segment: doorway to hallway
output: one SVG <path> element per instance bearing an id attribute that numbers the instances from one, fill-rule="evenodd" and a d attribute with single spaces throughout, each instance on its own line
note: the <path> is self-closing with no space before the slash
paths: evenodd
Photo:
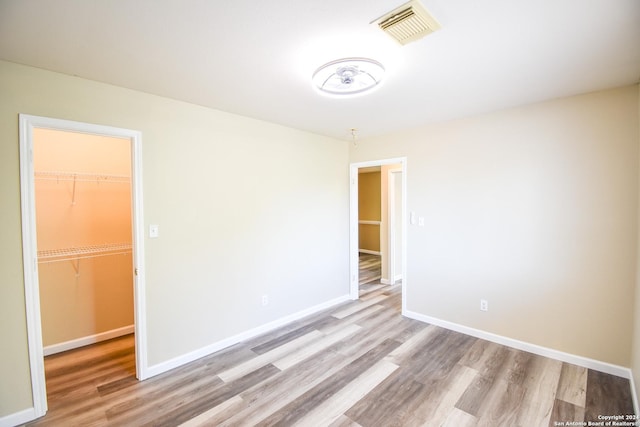
<path id="1" fill-rule="evenodd" d="M 406 264 L 406 158 L 395 158 L 367 162 L 353 163 L 350 167 L 350 289 L 351 299 L 358 299 L 360 295 L 360 289 L 361 284 L 376 282 L 385 285 L 391 285 L 395 283 L 401 283 L 402 291 L 402 307 L 404 311 L 406 276 L 405 272 Z M 379 250 L 361 249 L 361 227 L 363 221 L 366 226 L 375 225 L 373 220 L 362 219 L 360 215 L 360 199 L 359 182 L 360 172 L 370 171 L 379 169 L 381 176 L 380 191 L 381 195 L 379 230 Z M 379 264 L 379 278 L 371 279 L 378 276 L 373 270 Z"/>

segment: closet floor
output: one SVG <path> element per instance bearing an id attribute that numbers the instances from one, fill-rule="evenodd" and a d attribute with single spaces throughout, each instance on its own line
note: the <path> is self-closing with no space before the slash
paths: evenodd
<path id="1" fill-rule="evenodd" d="M 582 421 L 598 421 L 598 416 L 633 414 L 633 408 L 628 380 L 524 352 L 400 316 L 400 287 L 371 283 L 362 288 L 360 300 L 343 304 L 142 382 L 134 378 L 133 336 L 128 336 L 46 358 L 49 413 L 29 426 L 140 426 L 144 425 L 173 426 L 221 425 L 236 426 L 272 425 L 333 426 L 552 426 Z"/>

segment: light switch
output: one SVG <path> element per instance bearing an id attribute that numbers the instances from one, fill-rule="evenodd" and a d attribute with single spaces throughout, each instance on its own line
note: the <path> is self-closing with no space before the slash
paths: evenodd
<path id="1" fill-rule="evenodd" d="M 158 238 L 159 236 L 159 226 L 157 225 L 149 225 L 149 237 L 152 238 Z"/>
<path id="2" fill-rule="evenodd" d="M 410 214 L 410 223 L 411 225 L 415 225 L 416 223 L 416 213 L 413 211 L 411 211 Z"/>
<path id="3" fill-rule="evenodd" d="M 418 219 L 418 225 L 422 227 L 425 225 L 424 217 L 420 216 Z"/>

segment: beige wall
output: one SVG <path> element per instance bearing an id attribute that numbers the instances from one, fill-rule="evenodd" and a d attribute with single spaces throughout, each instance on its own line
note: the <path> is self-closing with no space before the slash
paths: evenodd
<path id="1" fill-rule="evenodd" d="M 3 206 L 0 212 L 0 334 L 3 345 L 0 368 L 0 417 L 31 407 L 22 267 L 20 207 L 18 113 L 24 113 L 134 129 L 142 132 L 144 209 L 145 226 L 159 224 L 160 238 L 145 241 L 148 361 L 151 366 L 195 350 L 259 325 L 348 294 L 348 148 L 345 142 L 168 99 L 0 61 L 0 191 Z M 261 295 L 269 294 L 270 305 L 261 308 Z"/>
<path id="2" fill-rule="evenodd" d="M 378 170 L 377 172 L 372 172 L 360 173 L 358 178 L 359 212 L 359 220 L 377 221 L 381 221 L 381 174 Z"/>
<path id="3" fill-rule="evenodd" d="M 407 247 L 407 310 L 550 348 L 622 366 L 630 366 L 636 272 L 638 213 L 638 86 L 633 86 L 536 104 L 455 121 L 441 123 L 361 141 L 356 149 L 351 149 L 351 162 L 407 156 L 407 208 L 425 218 L 425 226 L 409 225 Z M 490 311 L 479 311 L 479 299 L 488 299 Z"/>
<path id="4" fill-rule="evenodd" d="M 358 178 L 359 220 L 372 221 L 381 221 L 381 174 L 379 170 L 372 172 L 368 172 L 360 173 Z M 377 252 L 381 251 L 381 226 L 373 224 L 359 224 L 359 248 Z"/>
<path id="5" fill-rule="evenodd" d="M 132 255 L 128 253 L 90 258 L 38 263 L 43 346 L 48 346 L 101 333 L 133 324 L 133 278 Z M 35 179 L 36 222 L 38 251 L 110 244 L 131 243 L 131 183 L 111 180 L 83 181 L 48 179 Z M 47 129 L 34 129 L 34 171 L 39 172 L 70 172 L 125 176 L 131 176 L 130 140 Z"/>

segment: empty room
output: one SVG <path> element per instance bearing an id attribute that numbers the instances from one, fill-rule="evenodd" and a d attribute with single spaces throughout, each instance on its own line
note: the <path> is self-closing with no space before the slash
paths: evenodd
<path id="1" fill-rule="evenodd" d="M 640 3 L 636 0 L 561 1 L 451 0 L 212 1 L 0 0 L 0 339 L 0 426 L 273 426 L 514 426 L 637 425 L 640 371 Z"/>

